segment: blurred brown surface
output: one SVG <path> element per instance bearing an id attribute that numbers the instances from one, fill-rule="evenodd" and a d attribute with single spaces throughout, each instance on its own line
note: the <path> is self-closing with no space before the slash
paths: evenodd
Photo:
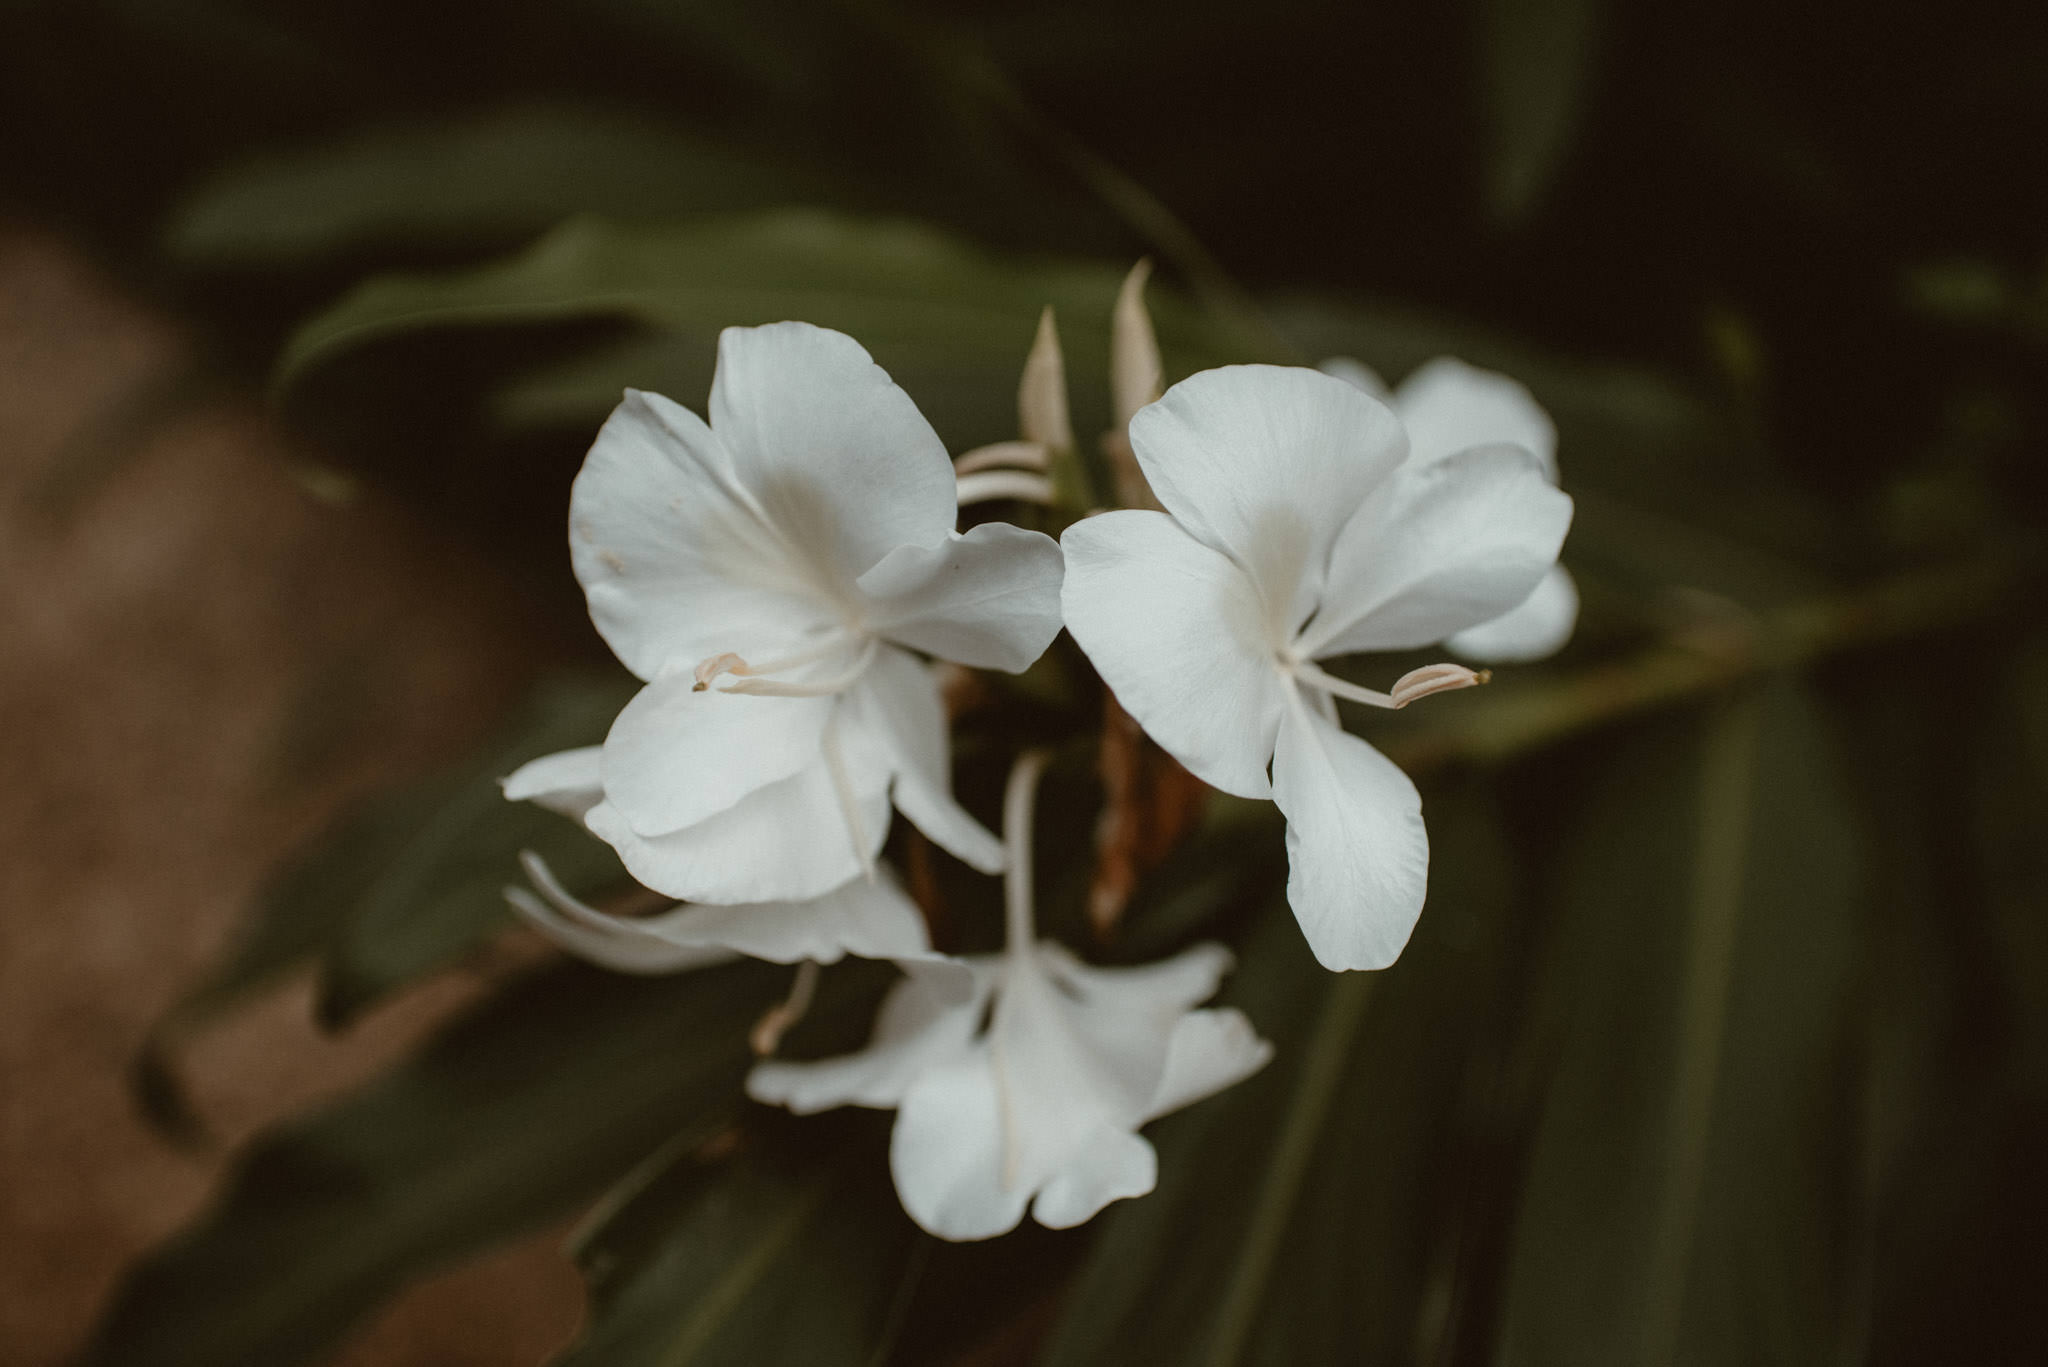
<path id="1" fill-rule="evenodd" d="M 224 1155 L 174 1152 L 143 1127 L 128 1099 L 124 1072 L 149 1023 L 215 955 L 265 871 L 360 793 L 424 769 L 460 749 L 511 701 L 536 664 L 513 602 L 475 561 L 372 500 L 334 507 L 304 492 L 253 403 L 206 390 L 185 339 L 52 239 L 0 226 L 0 774 L 0 1237 L 0 1362 L 59 1362 L 77 1345 L 126 1262 L 195 1214 L 220 1174 Z M 458 974 L 403 997 L 340 1041 L 322 1038 L 308 1021 L 306 985 L 294 985 L 209 1031 L 192 1051 L 188 1067 L 200 1108 L 231 1146 L 265 1123 L 370 1073 L 475 988 Z M 579 1292 L 552 1233 L 424 1285 L 385 1314 L 341 1358 L 349 1366 L 538 1362 L 574 1328 Z"/>

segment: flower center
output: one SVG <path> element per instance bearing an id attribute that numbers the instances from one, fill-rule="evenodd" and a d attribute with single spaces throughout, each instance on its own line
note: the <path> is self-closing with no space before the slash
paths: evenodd
<path id="1" fill-rule="evenodd" d="M 756 664 L 731 651 L 709 656 L 696 666 L 693 691 L 702 692 L 717 684 L 719 691 L 767 696 L 802 697 L 826 696 L 841 693 L 858 681 L 875 658 L 879 648 L 879 638 L 867 632 L 834 633 L 816 647 Z M 817 665 L 850 651 L 850 657 L 841 668 L 821 677 L 791 678 L 775 676 Z"/>

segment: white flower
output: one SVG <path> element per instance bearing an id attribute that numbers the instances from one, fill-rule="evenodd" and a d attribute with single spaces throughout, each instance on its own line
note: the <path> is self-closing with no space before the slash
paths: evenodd
<path id="1" fill-rule="evenodd" d="M 1542 461 L 1549 482 L 1558 483 L 1555 426 L 1524 385 L 1502 374 L 1477 368 L 1451 357 L 1439 357 L 1414 370 L 1391 394 L 1377 373 L 1352 358 L 1340 357 L 1324 361 L 1319 368 L 1387 402 L 1403 423 L 1409 439 L 1412 465 L 1421 468 L 1482 445 L 1509 444 L 1529 451 Z M 1485 663 L 1516 663 L 1546 658 L 1565 646 L 1575 627 L 1580 603 L 1575 583 L 1563 565 L 1553 565 L 1525 600 L 1500 616 L 1454 634 L 1444 643 L 1459 657 Z"/>
<path id="2" fill-rule="evenodd" d="M 564 949 L 609 969 L 643 975 L 665 974 L 725 962 L 742 955 L 783 963 L 831 963 L 848 953 L 862 957 L 946 961 L 931 948 L 922 914 L 884 867 L 873 879 L 859 878 L 810 901 L 729 906 L 684 904 L 652 915 L 629 917 L 607 914 L 585 904 L 564 889 L 539 857 L 527 852 L 521 861 L 535 889 L 506 888 L 506 897 L 527 922 Z"/>
<path id="3" fill-rule="evenodd" d="M 1008 947 L 1003 954 L 968 958 L 973 990 L 963 1002 L 944 964 L 906 962 L 907 977 L 884 1001 L 870 1045 L 860 1053 L 816 1062 L 763 1062 L 748 1078 L 749 1095 L 803 1114 L 847 1104 L 898 1109 L 889 1161 L 903 1207 L 920 1226 L 942 1238 L 981 1239 L 1007 1232 L 1030 1210 L 1039 1223 L 1060 1229 L 1084 1222 L 1113 1200 L 1142 1195 L 1156 1184 L 1156 1154 L 1136 1130 L 1147 1121 L 1228 1087 L 1264 1066 L 1272 1051 L 1236 1009 L 1193 1009 L 1214 992 L 1231 959 L 1221 945 L 1203 944 L 1152 966 L 1116 969 L 1086 966 L 1055 942 L 1034 940 L 1030 905 L 1029 812 L 1040 757 L 1027 757 L 1013 772 L 1005 820 L 1010 843 Z"/>
<path id="4" fill-rule="evenodd" d="M 1309 369 L 1241 365 L 1197 374 L 1139 413 L 1130 427 L 1135 454 L 1166 513 L 1122 510 L 1087 519 L 1066 530 L 1065 622 L 1121 703 L 1157 742 L 1207 783 L 1241 797 L 1276 799 L 1288 822 L 1289 900 L 1318 959 L 1329 969 L 1382 968 L 1398 956 L 1423 905 L 1428 845 L 1413 784 L 1392 762 L 1337 725 L 1333 696 L 1388 707 L 1477 678 L 1455 665 L 1417 671 L 1384 695 L 1329 676 L 1314 661 L 1336 655 L 1427 646 L 1519 605 L 1554 562 L 1571 516 L 1571 501 L 1548 482 L 1538 456 L 1512 446 L 1485 446 L 1412 468 L 1402 425 L 1385 406 L 1346 383 Z"/>
<path id="5" fill-rule="evenodd" d="M 783 323 L 722 333 L 708 424 L 666 398 L 631 391 L 601 431 L 571 492 L 572 561 L 599 633 L 646 686 L 622 711 L 603 746 L 547 757 L 509 777 L 506 794 L 568 809 L 614 846 L 639 881 L 679 899 L 730 904 L 814 899 L 870 868 L 894 806 L 936 842 L 982 870 L 1000 871 L 1002 846 L 951 799 L 945 720 L 933 677 L 909 649 L 974 667 L 1022 671 L 1058 633 L 1059 549 L 1049 538 L 1000 523 L 957 534 L 954 472 L 942 444 L 908 398 L 851 338 L 802 323 Z"/>

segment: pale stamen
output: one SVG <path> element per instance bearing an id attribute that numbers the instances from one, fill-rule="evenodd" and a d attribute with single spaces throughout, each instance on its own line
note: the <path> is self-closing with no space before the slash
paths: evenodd
<path id="1" fill-rule="evenodd" d="M 712 657 L 697 666 L 697 681 L 692 691 L 705 691 L 715 680 L 730 675 L 734 681 L 721 685 L 718 691 L 762 696 L 805 697 L 826 696 L 840 693 L 859 680 L 873 661 L 879 649 L 879 639 L 871 635 L 863 637 L 853 660 L 843 671 L 824 679 L 798 682 L 764 676 L 813 663 L 845 648 L 844 641 L 835 641 L 816 650 L 753 666 L 741 657 L 728 653 Z"/>
<path id="2" fill-rule="evenodd" d="M 1008 468 L 1043 472 L 1049 468 L 1049 456 L 1046 446 L 1036 441 L 1013 440 L 995 443 L 973 449 L 960 455 L 954 462 L 956 475 L 962 476 L 990 470 Z"/>
<path id="3" fill-rule="evenodd" d="M 767 1057 L 775 1053 L 787 1031 L 803 1019 L 813 1001 L 820 973 L 817 961 L 805 960 L 799 964 L 788 996 L 781 1002 L 769 1008 L 751 1030 L 749 1037 L 751 1047 L 756 1057 Z"/>
<path id="4" fill-rule="evenodd" d="M 1328 674 L 1312 661 L 1298 661 L 1290 665 L 1292 673 L 1301 681 L 1329 695 L 1380 708 L 1398 710 L 1419 699 L 1432 694 L 1482 685 L 1490 681 L 1491 671 L 1476 671 L 1448 662 L 1431 665 L 1410 672 L 1397 680 L 1391 694 L 1370 690 Z"/>
<path id="5" fill-rule="evenodd" d="M 1012 499 L 1049 506 L 1057 500 L 1051 480 L 1044 475 L 1022 471 L 991 469 L 960 476 L 956 482 L 957 504 L 963 506 L 999 499 Z"/>

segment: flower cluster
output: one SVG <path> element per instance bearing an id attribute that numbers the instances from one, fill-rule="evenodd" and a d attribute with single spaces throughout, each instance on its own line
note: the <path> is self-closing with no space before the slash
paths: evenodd
<path id="1" fill-rule="evenodd" d="M 1023 755 L 1012 770 L 1001 841 L 955 802 L 937 667 L 1023 671 L 1066 626 L 1128 715 L 1195 776 L 1228 793 L 1276 801 L 1286 819 L 1290 903 L 1317 958 L 1330 969 L 1380 968 L 1397 958 L 1422 907 L 1429 854 L 1416 789 L 1395 765 L 1339 724 L 1336 699 L 1389 708 L 1486 678 L 1456 663 L 1413 670 L 1384 694 L 1336 677 L 1317 662 L 1334 656 L 1439 645 L 1474 661 L 1535 658 L 1569 635 L 1577 598 L 1556 562 L 1572 504 L 1555 486 L 1554 437 L 1541 411 L 1513 381 L 1443 360 L 1391 393 L 1353 361 L 1309 369 L 1241 365 L 1197 374 L 1159 395 L 1157 356 L 1119 354 L 1118 486 L 1128 507 L 1073 521 L 1060 540 L 998 521 L 955 530 L 963 498 L 1054 500 L 1053 462 L 1072 446 L 1056 338 L 1047 315 L 1020 390 L 1024 438 L 953 461 L 911 401 L 850 337 L 797 322 L 724 332 L 706 420 L 659 396 L 630 392 L 599 434 L 570 497 L 571 557 L 599 633 L 643 684 L 600 745 L 538 759 L 505 779 L 506 795 L 559 809 L 612 845 L 635 878 L 679 903 L 655 917 L 616 917 L 582 904 L 530 858 L 533 887 L 508 893 L 523 915 L 568 949 L 623 972 L 675 972 L 740 954 L 802 965 L 793 995 L 755 1035 L 769 1056 L 824 964 L 851 953 L 903 967 L 866 1050 L 840 1059 L 760 1062 L 749 1094 L 802 1113 L 847 1104 L 896 1109 L 890 1166 L 907 1211 L 944 1238 L 989 1238 L 1023 1218 L 1066 1227 L 1153 1186 L 1156 1161 L 1141 1126 L 1256 1072 L 1271 1051 L 1238 1011 L 1203 1007 L 1230 966 L 1229 952 L 1211 943 L 1136 969 L 1092 967 L 1034 930 L 1031 810 L 1044 754 Z M 934 843 L 980 871 L 1006 874 L 1007 940 L 1001 954 L 956 959 L 934 949 L 919 909 L 878 860 L 893 808 Z M 1119 304 L 1119 346 L 1151 337 L 1133 284 Z"/>

